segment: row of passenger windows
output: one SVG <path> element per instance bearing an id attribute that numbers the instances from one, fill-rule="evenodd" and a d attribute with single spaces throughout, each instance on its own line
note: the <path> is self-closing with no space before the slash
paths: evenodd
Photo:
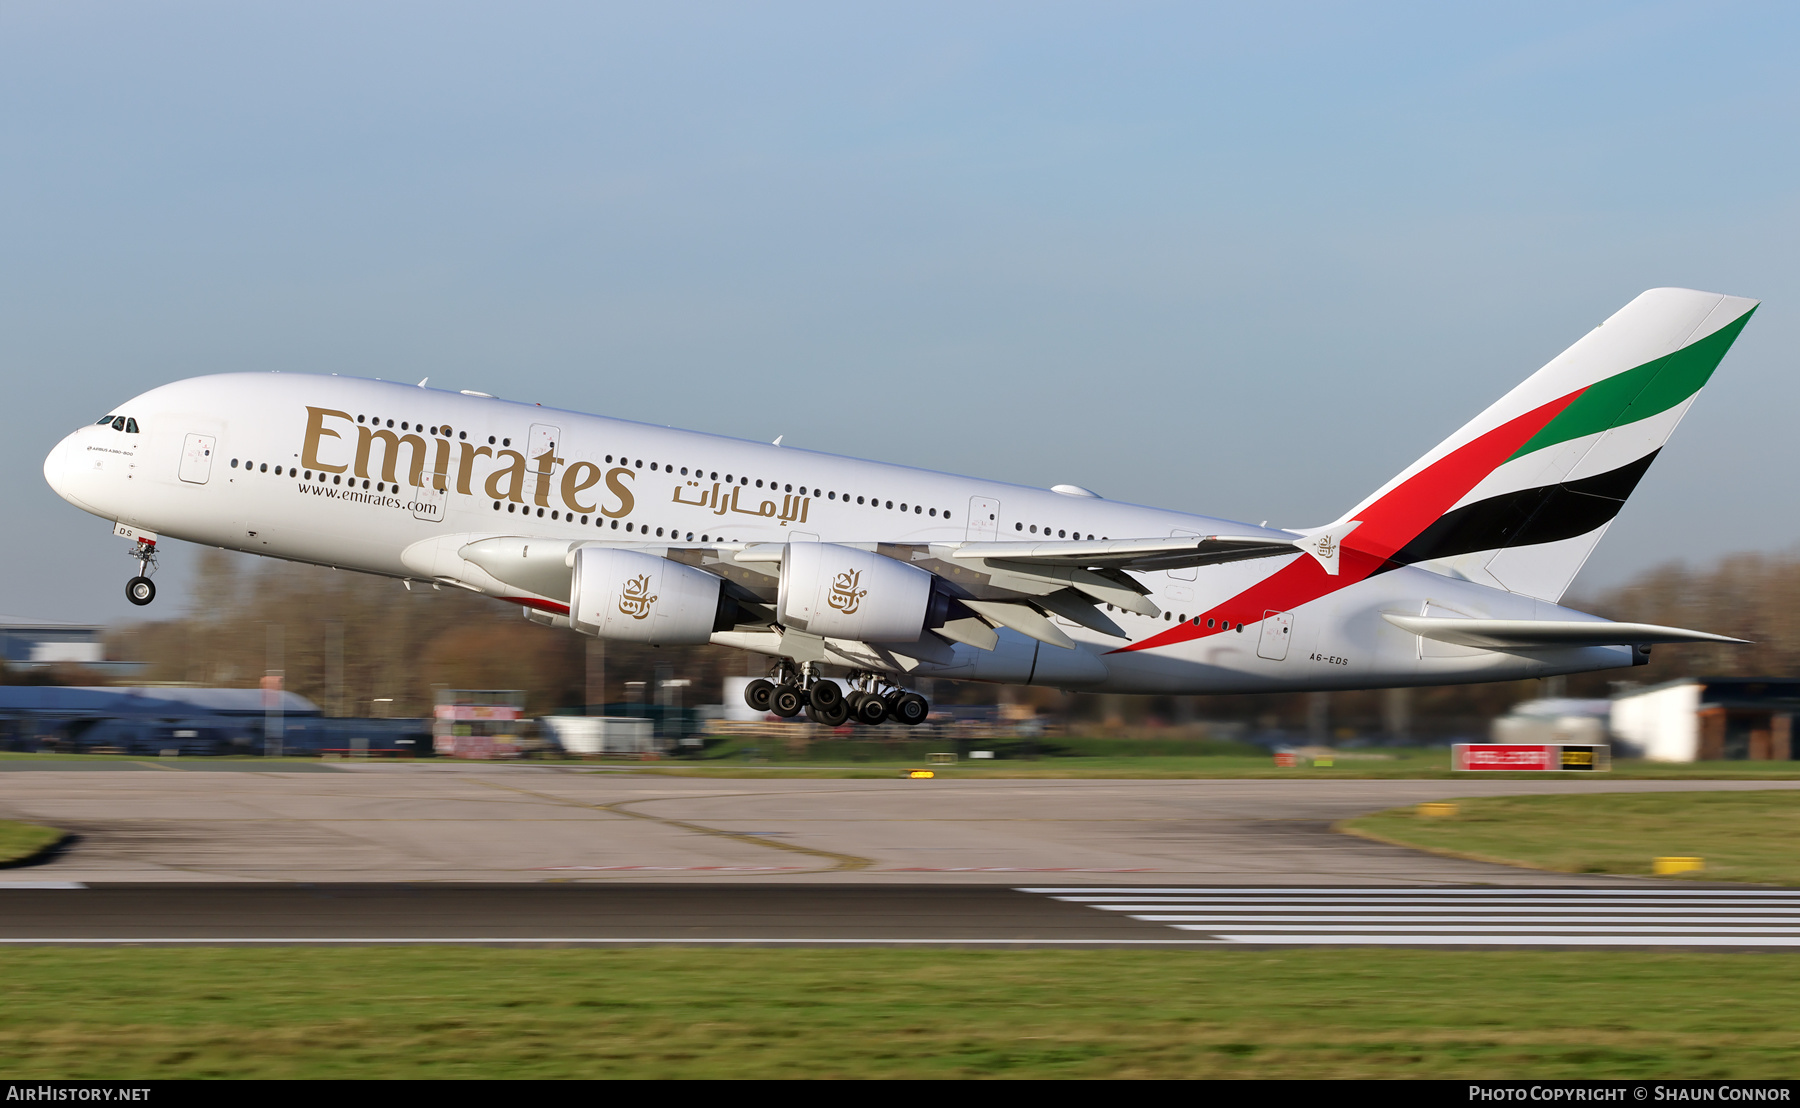
<path id="1" fill-rule="evenodd" d="M 269 464 L 233 458 L 230 463 L 232 468 L 241 468 L 247 472 L 270 473 L 271 469 Z M 273 475 L 281 476 L 285 473 L 288 477 L 302 475 L 298 467 L 285 467 L 277 463 L 272 470 Z M 373 490 L 379 492 L 390 491 L 386 482 L 374 482 Z M 331 475 L 332 484 L 346 484 L 342 475 Z M 361 480 L 360 487 L 365 490 L 371 489 L 372 483 L 368 480 Z M 306 470 L 303 479 L 310 481 L 314 479 L 313 471 Z M 347 482 L 352 488 L 358 485 L 357 479 L 353 477 Z M 401 487 L 397 482 L 392 485 L 392 492 L 398 493 Z M 323 483 L 327 475 L 322 472 L 317 475 L 319 481 Z"/>
<path id="2" fill-rule="evenodd" d="M 356 418 L 358 424 L 367 424 L 371 426 L 391 428 L 395 428 L 395 420 L 389 419 L 384 420 L 378 416 L 369 417 L 359 414 Z M 399 430 L 425 431 L 426 427 L 424 423 L 404 420 L 399 422 Z M 452 433 L 452 428 L 448 425 L 436 425 L 431 427 L 429 433 L 434 436 L 441 435 L 448 438 Z M 466 440 L 468 436 L 467 431 L 457 432 L 458 439 Z M 495 440 L 491 435 L 488 441 L 491 446 Z M 510 438 L 505 443 L 510 446 Z"/>
<path id="3" fill-rule="evenodd" d="M 1067 538 L 1082 539 L 1082 535 L 1078 530 L 1071 537 L 1065 529 L 1059 529 L 1053 532 L 1057 538 Z M 1047 525 L 1042 527 L 1042 534 L 1048 537 L 1053 533 L 1051 527 Z M 1015 531 L 1027 531 L 1027 525 L 1021 522 L 1015 524 Z M 1028 529 L 1030 534 L 1037 534 L 1040 530 L 1038 525 L 1032 524 Z M 1085 538 L 1090 541 L 1095 539 L 1095 535 L 1088 533 Z M 1107 536 L 1100 536 L 1100 541 L 1107 541 Z"/>
<path id="4" fill-rule="evenodd" d="M 727 472 L 723 479 L 724 483 L 791 493 L 796 492 L 795 485 L 738 476 Z M 900 502 L 898 511 L 951 519 L 951 511 Z M 714 481 L 720 480 L 719 471 L 705 471 L 700 468 L 679 467 L 679 475 Z M 834 501 L 840 499 L 840 493 L 834 490 L 827 491 L 802 485 L 798 490 L 799 495 L 809 495 Z M 896 508 L 895 502 L 877 497 L 857 496 L 854 503 L 892 510 Z M 616 463 L 641 470 L 645 468 L 644 460 L 618 456 Z M 647 468 L 652 472 L 676 473 L 676 467 L 652 461 Z M 430 434 L 448 437 L 453 431 L 448 425 L 430 427 Z M 488 436 L 488 444 L 511 447 L 511 439 Z M 381 426 L 385 422 L 379 417 L 367 417 L 360 415 L 356 419 L 360 425 L 367 420 L 374 425 Z M 425 425 L 401 421 L 398 429 L 405 431 L 410 427 L 423 430 Z M 615 464 L 615 456 L 607 453 L 604 462 L 609 465 Z M 841 499 L 848 504 L 851 498 L 851 493 L 842 493 Z M 467 440 L 467 432 L 456 432 L 458 439 Z M 395 426 L 394 419 L 387 419 L 384 426 L 391 428 Z"/>
<path id="5" fill-rule="evenodd" d="M 116 430 L 131 434 L 139 434 L 139 428 L 135 418 L 113 415 L 108 415 L 95 422 L 97 426 L 110 424 Z"/>
<path id="6" fill-rule="evenodd" d="M 650 525 L 626 521 L 622 527 L 619 519 L 611 519 L 609 529 L 650 536 L 652 532 Z M 692 532 L 683 533 L 676 528 L 655 527 L 654 537 L 666 537 L 679 541 L 696 541 L 696 534 Z M 588 525 L 590 517 L 553 509 L 548 511 L 548 519 Z M 519 511 L 519 504 L 500 501 L 493 501 L 493 510 L 500 511 L 503 503 L 508 514 Z M 608 518 L 594 515 L 592 522 L 597 528 L 606 528 L 609 524 Z M 698 535 L 698 541 L 711 542 L 716 538 L 709 533 Z M 539 518 L 546 517 L 546 508 L 536 508 L 535 515 Z M 740 541 L 735 539 L 728 540 L 721 534 L 716 541 Z M 533 510 L 528 505 L 524 510 L 524 514 L 531 515 Z"/>
<path id="7" fill-rule="evenodd" d="M 773 492 L 796 493 L 833 501 L 841 500 L 847 504 L 851 502 L 851 493 L 832 490 L 827 491 L 802 485 L 797 490 L 792 484 L 725 473 L 723 483 L 763 489 Z M 951 519 L 951 511 L 900 502 L 898 511 Z M 721 481 L 720 473 L 699 468 L 680 467 L 679 476 L 691 476 L 697 480 Z M 896 508 L 895 501 L 860 495 L 855 497 L 855 504 L 891 510 Z M 641 469 L 645 466 L 641 459 L 634 462 L 621 456 L 619 463 Z M 663 465 L 660 470 L 673 474 L 677 468 L 671 465 Z M 659 471 L 658 463 L 652 462 L 648 468 L 653 472 Z M 613 455 L 606 455 L 607 464 L 613 463 Z"/>
<path id="8" fill-rule="evenodd" d="M 1214 617 L 1203 618 L 1195 615 L 1191 620 L 1186 613 L 1177 614 L 1166 610 L 1162 615 L 1165 622 L 1179 621 L 1185 623 L 1191 622 L 1194 626 L 1231 631 L 1243 632 L 1243 622 L 1233 623 L 1230 619 L 1221 620 Z M 1110 612 L 1116 610 L 1112 604 L 1106 604 L 1106 610 Z M 1126 612 L 1122 609 L 1116 609 L 1122 614 L 1138 614 Z"/>

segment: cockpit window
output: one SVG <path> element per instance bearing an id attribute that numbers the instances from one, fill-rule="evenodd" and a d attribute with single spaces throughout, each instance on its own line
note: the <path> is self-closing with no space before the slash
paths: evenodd
<path id="1" fill-rule="evenodd" d="M 135 418 L 127 418 L 125 429 L 126 433 L 131 434 L 135 434 L 139 433 L 139 428 Z"/>
<path id="2" fill-rule="evenodd" d="M 96 425 L 105 425 L 110 423 L 114 420 L 114 415 L 108 414 L 97 421 Z"/>
<path id="3" fill-rule="evenodd" d="M 122 416 L 117 416 L 112 422 L 113 429 L 119 431 L 124 431 L 126 426 L 126 419 Z"/>

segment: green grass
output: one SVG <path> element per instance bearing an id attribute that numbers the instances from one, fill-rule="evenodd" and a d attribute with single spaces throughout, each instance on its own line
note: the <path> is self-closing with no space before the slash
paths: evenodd
<path id="1" fill-rule="evenodd" d="M 1409 806 L 1346 821 L 1339 827 L 1351 833 L 1445 854 L 1573 873 L 1650 875 L 1655 856 L 1697 856 L 1705 859 L 1705 872 L 1689 875 L 1702 879 L 1800 886 L 1800 791 L 1710 793 L 1608 794 L 1460 799 L 1456 817 L 1425 817 Z"/>
<path id="2" fill-rule="evenodd" d="M 26 858 L 60 840 L 63 836 L 63 832 L 50 828 L 27 823 L 0 820 L 0 867 Z"/>
<path id="3" fill-rule="evenodd" d="M 8 1002 L 0 1008 L 0 1068 L 15 1079 L 276 1078 L 1269 1077 L 1775 1078 L 1792 1076 L 1800 1013 L 1792 998 L 1800 965 L 1793 955 L 1575 951 L 1209 950 L 1179 951 L 646 950 L 33 948 L 0 951 Z"/>

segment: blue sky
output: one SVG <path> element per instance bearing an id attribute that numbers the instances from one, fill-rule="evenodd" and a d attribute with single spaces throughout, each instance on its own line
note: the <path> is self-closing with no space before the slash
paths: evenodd
<path id="1" fill-rule="evenodd" d="M 1791 547 L 1800 537 L 1794 465 L 1797 215 L 1800 9 L 1774 4 L 905 4 L 43 3 L 13 0 L 0 9 L 0 409 L 0 504 L 16 529 L 0 583 L 0 612 L 80 620 L 125 616 L 123 543 L 43 486 L 40 459 L 61 434 L 137 392 L 178 377 L 250 369 L 357 374 L 484 390 L 519 399 L 1039 485 L 1073 481 L 1112 497 L 1294 527 L 1328 521 L 1646 287 L 1680 285 L 1763 298 L 1761 311 L 1576 584 L 1600 588 L 1657 561 Z M 192 549 L 170 543 L 157 611 L 173 614 L 191 593 Z"/>

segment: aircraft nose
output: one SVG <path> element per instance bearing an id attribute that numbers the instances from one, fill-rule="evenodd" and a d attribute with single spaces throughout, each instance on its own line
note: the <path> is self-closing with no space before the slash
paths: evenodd
<path id="1" fill-rule="evenodd" d="M 44 474 L 47 484 L 62 498 L 82 508 L 91 510 L 75 493 L 74 467 L 77 448 L 75 442 L 80 432 L 76 432 L 65 437 L 49 452 L 44 462 Z"/>
<path id="2" fill-rule="evenodd" d="M 59 442 L 49 453 L 44 461 L 43 470 L 46 481 L 58 495 L 67 498 L 66 486 L 67 457 L 72 436 L 68 436 Z"/>

